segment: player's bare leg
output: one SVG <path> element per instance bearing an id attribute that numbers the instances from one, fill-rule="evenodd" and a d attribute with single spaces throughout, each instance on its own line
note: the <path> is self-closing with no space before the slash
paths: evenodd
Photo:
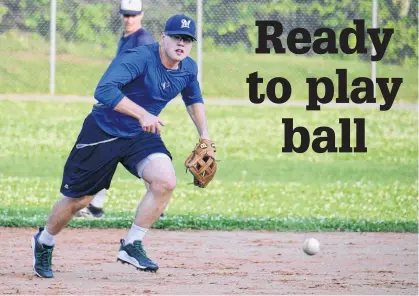
<path id="1" fill-rule="evenodd" d="M 160 215 L 159 219 L 162 220 L 166 219 L 167 217 L 165 213 L 163 211 Z M 150 185 L 149 183 L 144 180 L 144 183 L 147 191 L 149 191 Z M 167 206 L 166 204 L 166 208 L 167 210 Z"/>
<path id="2" fill-rule="evenodd" d="M 171 197 L 173 191 L 176 185 L 176 180 L 175 171 L 169 157 L 163 158 L 156 158 L 150 161 L 141 174 L 142 178 L 149 184 L 147 192 L 141 201 L 138 207 L 134 222 L 125 239 L 121 241 L 121 247 L 118 254 L 118 260 L 127 263 L 131 264 L 141 270 L 155 272 L 159 266 L 148 258 L 142 246 L 142 241 L 148 230 L 159 217 L 166 207 Z"/>
<path id="3" fill-rule="evenodd" d="M 76 212 L 85 207 L 90 203 L 94 196 L 86 196 L 79 198 L 71 198 L 62 196 L 55 204 L 48 218 L 46 226 L 47 231 L 52 235 L 57 235 L 70 221 Z"/>
<path id="4" fill-rule="evenodd" d="M 176 175 L 171 160 L 168 158 L 157 158 L 152 160 L 143 170 L 142 177 L 148 184 L 148 189 L 145 195 L 141 201 L 138 207 L 134 223 L 139 226 L 145 228 L 150 228 L 152 224 L 156 221 L 167 206 L 176 185 Z"/>

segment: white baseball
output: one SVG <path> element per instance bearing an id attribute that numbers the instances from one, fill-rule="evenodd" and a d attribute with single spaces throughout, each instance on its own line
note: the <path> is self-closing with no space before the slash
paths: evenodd
<path id="1" fill-rule="evenodd" d="M 317 254 L 320 250 L 320 244 L 318 240 L 314 238 L 306 238 L 303 244 L 303 251 L 308 255 L 313 255 Z"/>

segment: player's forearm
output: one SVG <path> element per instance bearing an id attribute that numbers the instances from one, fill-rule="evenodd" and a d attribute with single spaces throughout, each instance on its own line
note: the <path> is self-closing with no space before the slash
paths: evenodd
<path id="1" fill-rule="evenodd" d="M 206 116 L 205 109 L 205 105 L 201 103 L 194 103 L 196 104 L 189 105 L 187 108 L 189 114 L 197 129 L 198 133 L 202 139 L 210 139 L 210 136 L 208 130 Z"/>
<path id="2" fill-rule="evenodd" d="M 147 111 L 143 108 L 135 103 L 133 101 L 126 97 L 125 97 L 115 106 L 114 110 L 130 116 L 140 120 L 147 114 Z"/>

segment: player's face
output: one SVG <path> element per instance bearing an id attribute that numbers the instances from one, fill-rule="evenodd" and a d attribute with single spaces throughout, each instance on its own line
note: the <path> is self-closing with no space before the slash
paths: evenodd
<path id="1" fill-rule="evenodd" d="M 142 19 L 143 13 L 142 13 L 138 15 L 123 15 L 123 20 L 125 28 L 125 33 L 128 34 L 132 33 L 136 31 L 140 28 Z"/>
<path id="2" fill-rule="evenodd" d="M 185 35 L 167 35 L 163 35 L 164 48 L 167 56 L 173 60 L 176 61 L 181 61 L 187 57 L 190 53 L 192 47 L 193 41 L 194 40 L 190 37 Z"/>

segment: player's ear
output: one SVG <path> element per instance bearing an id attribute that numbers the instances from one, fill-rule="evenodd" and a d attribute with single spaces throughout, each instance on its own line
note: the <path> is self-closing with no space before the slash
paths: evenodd
<path id="1" fill-rule="evenodd" d="M 141 11 L 140 15 L 139 13 L 139 18 L 141 22 L 144 16 L 144 11 Z"/>

